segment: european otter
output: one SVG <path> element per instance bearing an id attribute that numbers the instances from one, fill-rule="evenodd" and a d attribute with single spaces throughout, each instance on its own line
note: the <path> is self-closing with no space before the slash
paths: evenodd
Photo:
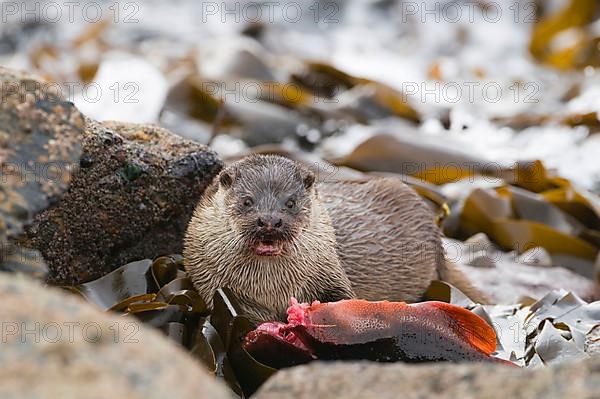
<path id="1" fill-rule="evenodd" d="M 440 232 L 428 207 L 414 191 L 395 178 L 380 178 L 363 181 L 315 184 L 315 175 L 299 164 L 284 157 L 269 155 L 252 155 L 225 168 L 204 194 L 191 219 L 185 239 L 184 254 L 186 269 L 197 289 L 208 305 L 212 307 L 212 297 L 217 288 L 227 286 L 238 295 L 246 313 L 254 322 L 284 319 L 290 298 L 295 297 L 302 302 L 322 301 L 327 302 L 356 297 L 371 300 L 418 301 L 431 281 L 439 277 L 453 279 L 443 255 Z M 457 276 L 462 289 L 467 288 L 467 294 L 477 294 L 462 275 Z"/>

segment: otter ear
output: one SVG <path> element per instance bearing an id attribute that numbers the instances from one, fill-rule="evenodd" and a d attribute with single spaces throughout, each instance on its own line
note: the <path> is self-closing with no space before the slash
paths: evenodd
<path id="1" fill-rule="evenodd" d="M 312 171 L 308 170 L 304 172 L 303 181 L 304 186 L 307 190 L 311 188 L 313 186 L 315 179 L 315 175 Z"/>
<path id="2" fill-rule="evenodd" d="M 225 188 L 229 188 L 232 185 L 233 181 L 233 173 L 230 169 L 226 169 L 220 172 L 219 179 L 220 185 Z"/>

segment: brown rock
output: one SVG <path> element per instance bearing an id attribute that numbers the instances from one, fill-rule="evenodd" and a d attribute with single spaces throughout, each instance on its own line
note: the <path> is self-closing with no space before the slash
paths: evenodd
<path id="1" fill-rule="evenodd" d="M 132 260 L 151 258 L 168 253 L 179 253 L 182 249 L 182 238 L 192 211 L 200 195 L 223 166 L 216 154 L 205 146 L 185 140 L 160 127 L 117 123 L 100 123 L 85 118 L 72 104 L 60 98 L 58 86 L 31 75 L 0 68 L 0 241 L 1 269 L 25 271 L 37 275 L 42 275 L 42 255 L 48 265 L 50 281 L 63 284 L 75 284 L 100 277 L 115 268 Z M 26 232 L 17 238 L 18 246 L 13 245 L 13 239 L 28 225 Z"/>
<path id="2" fill-rule="evenodd" d="M 230 397 L 225 387 L 221 385 L 187 354 L 158 333 L 145 327 L 133 318 L 115 316 L 102 312 L 76 297 L 53 288 L 45 288 L 31 280 L 9 274 L 0 274 L 0 315 L 2 330 L 2 350 L 0 354 L 0 397 L 7 399 L 84 398 L 143 398 L 214 399 Z"/>

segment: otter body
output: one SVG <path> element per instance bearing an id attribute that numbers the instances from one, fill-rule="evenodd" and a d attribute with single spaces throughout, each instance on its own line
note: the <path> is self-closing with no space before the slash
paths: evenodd
<path id="1" fill-rule="evenodd" d="M 441 232 L 434 222 L 434 217 L 430 209 L 417 193 L 398 179 L 389 177 L 358 181 L 345 181 L 318 184 L 319 194 L 327 208 L 335 230 L 340 262 L 350 280 L 357 297 L 370 300 L 384 300 L 414 302 L 420 299 L 432 280 L 438 277 L 437 270 L 445 265 L 441 240 Z"/>
<path id="2" fill-rule="evenodd" d="M 355 297 L 348 278 L 341 266 L 337 255 L 335 234 L 327 211 L 322 203 L 314 186 L 314 175 L 309 171 L 284 158 L 271 156 L 252 156 L 225 169 L 208 189 L 194 212 L 186 235 L 184 253 L 186 269 L 196 288 L 210 307 L 214 292 L 221 287 L 228 287 L 235 292 L 250 319 L 255 322 L 284 319 L 291 296 L 301 301 L 334 301 Z"/>
<path id="3" fill-rule="evenodd" d="M 211 307 L 213 293 L 220 287 L 229 287 L 239 296 L 245 312 L 255 322 L 284 319 L 290 298 L 294 296 L 301 302 L 323 301 L 328 302 L 356 297 L 369 300 L 418 301 L 433 279 L 451 277 L 454 283 L 477 300 L 483 300 L 459 271 L 444 259 L 440 233 L 429 208 L 417 194 L 398 179 L 388 178 L 314 184 L 314 174 L 298 164 L 280 156 L 253 155 L 226 167 L 208 189 L 194 212 L 186 235 L 184 253 L 186 269 L 198 291 Z"/>

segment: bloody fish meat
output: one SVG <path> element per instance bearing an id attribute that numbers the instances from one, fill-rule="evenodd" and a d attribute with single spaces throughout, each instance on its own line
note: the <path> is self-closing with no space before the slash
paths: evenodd
<path id="1" fill-rule="evenodd" d="M 279 368 L 305 363 L 315 359 L 326 360 L 369 360 L 387 362 L 399 361 L 410 362 L 443 361 L 463 362 L 468 361 L 499 362 L 514 365 L 510 362 L 490 356 L 496 350 L 496 335 L 494 329 L 476 314 L 460 307 L 441 302 L 427 302 L 412 304 L 385 301 L 373 302 L 355 299 L 329 303 L 314 302 L 310 305 L 298 303 L 293 297 L 288 312 L 288 323 L 274 322 L 262 323 L 254 330 L 247 334 L 242 345 L 257 361 Z"/>

